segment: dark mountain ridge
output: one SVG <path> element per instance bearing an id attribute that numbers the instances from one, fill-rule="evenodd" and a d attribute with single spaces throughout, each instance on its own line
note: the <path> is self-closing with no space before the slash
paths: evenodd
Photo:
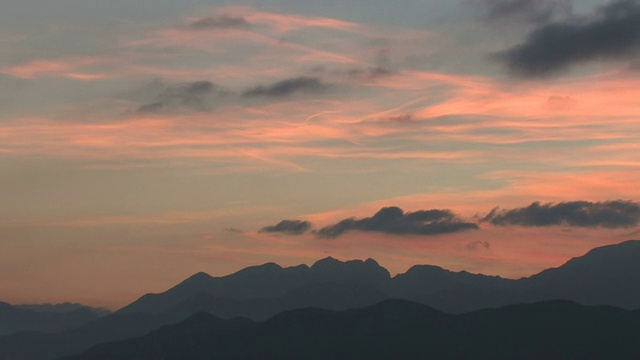
<path id="1" fill-rule="evenodd" d="M 338 312 L 319 308 L 301 309 L 285 312 L 259 323 L 244 319 L 222 320 L 208 313 L 199 313 L 178 324 L 163 327 L 145 336 L 114 343 L 99 345 L 81 354 L 63 360 L 152 359 L 311 359 L 415 359 L 419 358 L 462 359 L 638 359 L 640 353 L 640 312 L 602 306 L 585 306 L 566 301 L 555 301 L 490 309 L 458 315 L 447 314 L 423 305 L 403 300 L 388 300 L 368 307 Z"/>

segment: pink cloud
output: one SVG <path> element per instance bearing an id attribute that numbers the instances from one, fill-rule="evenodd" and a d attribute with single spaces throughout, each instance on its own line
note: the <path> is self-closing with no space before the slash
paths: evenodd
<path id="1" fill-rule="evenodd" d="M 108 59 L 100 57 L 88 56 L 86 57 L 74 57 L 58 59 L 47 59 L 30 61 L 22 64 L 0 69 L 0 73 L 23 79 L 32 79 L 42 77 L 65 77 L 85 81 L 97 80 L 107 78 L 107 74 L 84 72 L 80 70 L 89 66 L 104 63 Z"/>

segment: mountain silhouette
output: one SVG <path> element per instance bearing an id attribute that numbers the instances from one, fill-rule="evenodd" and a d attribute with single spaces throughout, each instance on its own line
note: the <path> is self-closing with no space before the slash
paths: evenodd
<path id="1" fill-rule="evenodd" d="M 578 302 L 582 304 L 606 304 L 628 309 L 640 309 L 640 241 L 628 241 L 620 244 L 596 248 L 581 257 L 572 259 L 561 267 L 549 269 L 531 277 L 520 281 L 521 290 L 523 294 L 522 298 L 528 301 L 536 301 L 550 299 L 566 299 Z"/>
<path id="2" fill-rule="evenodd" d="M 262 323 L 240 318 L 223 320 L 208 313 L 199 313 L 178 324 L 163 327 L 144 336 L 119 342 L 99 345 L 79 355 L 68 357 L 63 360 L 152 359 L 305 359 L 415 359 L 419 358 L 452 359 L 634 359 L 640 358 L 640 312 L 601 306 L 585 306 L 565 301 L 557 301 L 504 307 L 456 315 L 447 314 L 423 305 L 403 300 L 388 300 L 369 307 L 339 312 L 316 308 L 299 309 L 277 315 Z"/>
<path id="3" fill-rule="evenodd" d="M 182 302 L 200 294 L 208 294 L 219 298 L 243 300 L 252 299 L 271 299 L 284 297 L 295 290 L 315 284 L 327 283 L 336 284 L 356 284 L 362 287 L 371 287 L 381 290 L 385 289 L 390 279 L 390 273 L 371 258 L 365 261 L 357 260 L 342 262 L 332 258 L 327 258 L 319 261 L 310 267 L 303 265 L 285 268 L 273 263 L 250 267 L 224 277 L 212 277 L 204 273 L 197 273 L 176 286 L 161 294 L 148 294 L 117 312 L 122 313 L 132 313 L 136 312 L 153 313 L 160 313 L 168 311 Z"/>
<path id="4" fill-rule="evenodd" d="M 436 266 L 416 265 L 403 274 L 391 277 L 388 271 L 373 260 L 344 262 L 331 258 L 322 259 L 310 267 L 303 265 L 285 268 L 272 263 L 248 268 L 224 277 L 212 277 L 204 273 L 196 274 L 166 292 L 159 294 L 147 294 L 118 312 L 123 313 L 131 312 L 160 313 L 168 311 L 192 297 L 207 294 L 219 299 L 239 300 L 280 299 L 287 297 L 293 292 L 317 284 L 323 284 L 327 292 L 331 286 L 346 285 L 369 292 L 376 291 L 384 298 L 394 298 L 412 300 L 448 312 L 459 313 L 517 303 L 559 299 L 569 300 L 584 304 L 597 304 L 617 306 L 627 309 L 640 309 L 640 244 L 638 240 L 594 249 L 582 257 L 575 258 L 558 268 L 546 270 L 531 277 L 516 280 L 465 272 L 454 272 Z M 235 314 L 228 313 L 220 316 L 231 317 Z M 302 302 L 299 307 L 311 305 Z M 238 313 L 237 316 L 246 316 L 246 313 Z"/>

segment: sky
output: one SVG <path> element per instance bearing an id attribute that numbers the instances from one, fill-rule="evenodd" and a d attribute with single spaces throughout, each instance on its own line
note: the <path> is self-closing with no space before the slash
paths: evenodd
<path id="1" fill-rule="evenodd" d="M 511 278 L 529 276 L 600 246 L 640 238 L 640 34 L 640 1 L 552 0 L 352 0 L 171 1 L 167 0 L 22 0 L 3 4 L 0 16 L 0 288 L 0 300 L 12 303 L 77 302 L 116 309 L 149 292 L 161 292 L 200 270 L 217 277 L 269 261 L 285 266 L 309 264 L 328 256 L 343 260 L 373 258 L 396 275 L 419 263 Z"/>

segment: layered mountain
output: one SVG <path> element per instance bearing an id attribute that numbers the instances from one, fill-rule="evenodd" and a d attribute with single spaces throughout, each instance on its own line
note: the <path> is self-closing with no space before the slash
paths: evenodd
<path id="1" fill-rule="evenodd" d="M 26 332 L 0 337 L 0 360 L 51 359 L 80 352 L 102 342 L 120 340 L 133 336 L 141 336 L 161 326 L 181 321 L 199 312 L 206 312 L 222 319 L 242 317 L 258 321 L 263 321 L 285 311 L 313 307 L 329 310 L 341 310 L 366 307 L 388 299 L 403 299 L 426 305 L 447 313 L 465 313 L 485 308 L 495 308 L 511 304 L 526 303 L 556 299 L 563 299 L 589 305 L 610 305 L 628 309 L 640 309 L 640 241 L 631 241 L 620 244 L 598 248 L 557 268 L 549 269 L 528 278 L 514 280 L 465 272 L 454 272 L 436 266 L 418 265 L 401 274 L 391 277 L 388 271 L 372 260 L 342 262 L 332 258 L 323 259 L 309 267 L 305 265 L 285 268 L 272 263 L 248 268 L 224 277 L 212 277 L 204 273 L 196 274 L 163 293 L 146 295 L 118 312 L 81 327 L 54 334 L 39 332 Z"/>
<path id="2" fill-rule="evenodd" d="M 66 308 L 64 312 L 60 307 L 57 311 L 51 311 L 51 307 L 31 306 L 15 306 L 5 303 L 0 302 L 0 336 L 6 335 L 23 331 L 33 331 L 56 332 L 77 327 L 91 322 L 97 320 L 100 314 L 87 307 L 74 307 Z"/>
<path id="3" fill-rule="evenodd" d="M 0 337 L 0 360 L 43 360 L 54 359 L 83 351 L 97 344 L 125 339 L 143 335 L 164 325 L 178 322 L 193 314 L 176 315 L 172 314 L 146 314 L 137 313 L 133 314 L 114 314 L 103 317 L 91 323 L 76 328 L 55 333 L 49 333 L 34 331 L 22 332 Z"/>
<path id="4" fill-rule="evenodd" d="M 255 322 L 241 318 L 223 320 L 208 313 L 200 313 L 178 324 L 161 328 L 142 337 L 97 346 L 81 354 L 64 360 L 150 359 L 305 359 L 416 359 L 420 358 L 461 359 L 640 359 L 640 311 L 629 311 L 611 307 L 597 306 L 589 307 L 566 301 L 559 301 L 510 306 L 458 315 L 450 315 L 423 305 L 403 300 L 389 300 L 369 307 L 339 312 L 316 308 L 301 309 L 282 313 L 264 322 Z"/>
<path id="5" fill-rule="evenodd" d="M 205 311 L 226 318 L 242 316 L 262 320 L 287 310 L 315 306 L 337 309 L 344 309 L 366 306 L 386 299 L 388 295 L 367 284 L 389 280 L 390 274 L 372 260 L 342 262 L 329 258 L 317 262 L 313 267 L 301 266 L 284 269 L 274 263 L 248 268 L 224 278 L 213 278 L 203 273 L 196 274 L 165 293 L 156 295 L 147 295 L 120 311 L 78 328 L 54 334 L 38 332 L 23 332 L 0 338 L 0 360 L 49 360 L 79 352 L 99 343 L 124 339 L 129 337 L 142 335 L 161 326 L 181 321 L 198 312 Z M 251 297 L 252 291 L 264 297 Z"/>

